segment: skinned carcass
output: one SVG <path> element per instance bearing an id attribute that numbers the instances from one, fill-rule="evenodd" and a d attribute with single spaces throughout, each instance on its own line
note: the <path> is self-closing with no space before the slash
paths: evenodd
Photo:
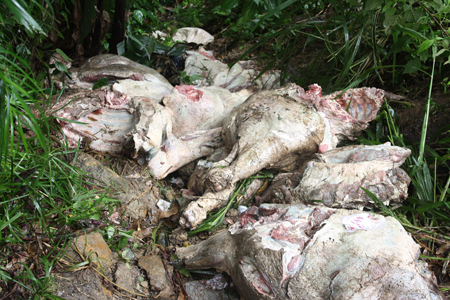
<path id="1" fill-rule="evenodd" d="M 230 68 L 224 63 L 214 58 L 212 51 L 207 51 L 201 48 L 197 51 L 187 51 L 188 57 L 185 63 L 185 71 L 188 76 L 201 75 L 202 79 L 196 81 L 195 83 L 201 86 L 217 86 L 234 92 L 246 89 L 256 92 L 262 90 L 274 89 L 280 87 L 280 70 L 271 70 L 264 73 L 258 78 L 260 71 L 255 61 L 239 61 Z"/>
<path id="2" fill-rule="evenodd" d="M 104 54 L 90 58 L 79 68 L 71 68 L 72 79 L 68 81 L 70 87 L 74 85 L 84 88 L 91 89 L 94 83 L 103 78 L 116 82 L 112 85 L 112 89 L 132 97 L 139 96 L 148 98 L 158 103 L 164 95 L 169 94 L 173 87 L 163 76 L 153 69 L 135 62 L 123 56 L 110 54 Z"/>
<path id="3" fill-rule="evenodd" d="M 399 204 L 407 198 L 408 186 L 411 180 L 405 171 L 399 168 L 411 153 L 410 149 L 392 146 L 389 142 L 381 145 L 369 146 L 364 145 L 340 147 L 317 155 L 317 159 L 309 163 L 298 186 L 293 191 L 293 198 L 299 201 L 307 202 L 315 200 L 323 202 L 326 206 L 340 208 L 361 209 L 365 207 L 371 208 L 375 205 L 372 200 L 361 187 L 366 189 L 377 197 L 384 205 Z"/>
<path id="4" fill-rule="evenodd" d="M 124 95 L 119 92 L 113 92 L 107 89 L 90 90 L 73 88 L 65 92 L 49 113 L 57 118 L 57 123 L 60 125 L 70 147 L 77 147 L 79 143 L 98 151 L 118 152 L 122 151 L 122 145 L 125 141 L 125 135 L 131 131 L 137 121 L 135 116 L 129 110 L 132 99 L 128 96 Z"/>
<path id="5" fill-rule="evenodd" d="M 171 111 L 170 126 L 167 119 L 163 121 L 155 119 L 140 121 L 134 130 L 130 134 L 133 140 L 136 153 L 143 152 L 147 155 L 149 169 L 155 178 L 162 179 L 179 168 L 198 158 L 211 154 L 217 148 L 223 144 L 220 135 L 223 121 L 230 111 L 246 100 L 251 93 L 245 89 L 237 93 L 232 93 L 225 89 L 217 87 L 194 88 L 193 86 L 184 85 L 175 87 L 171 93 L 163 98 L 164 109 Z M 160 128 L 162 123 L 167 124 Z"/>
<path id="6" fill-rule="evenodd" d="M 194 228 L 205 218 L 208 212 L 225 204 L 233 191 L 237 182 L 250 176 L 265 168 L 278 171 L 292 171 L 300 167 L 313 158 L 314 154 L 334 148 L 343 137 L 351 138 L 363 130 L 376 115 L 383 101 L 384 91 L 373 88 L 367 88 L 348 90 L 339 97 L 335 96 L 322 97 L 319 85 L 312 85 L 307 92 L 293 83 L 286 87 L 273 91 L 264 91 L 254 94 L 243 103 L 232 111 L 224 121 L 222 132 L 222 138 L 229 152 L 228 156 L 223 160 L 215 163 L 205 178 L 207 182 L 205 194 L 199 200 L 190 203 L 180 220 L 182 226 Z"/>
<path id="7" fill-rule="evenodd" d="M 298 205 L 263 205 L 259 208 L 253 207 L 241 214 L 239 222 L 199 244 L 185 248 L 177 248 L 176 254 L 184 261 L 187 269 L 201 269 L 212 268 L 230 275 L 241 296 L 246 299 L 347 299 L 431 299 L 446 299 L 439 290 L 433 273 L 429 271 L 424 263 L 418 261 L 419 247 L 407 233 L 395 218 L 366 213 L 365 230 L 346 229 L 343 224 L 345 218 L 361 218 L 359 211 L 341 210 L 297 204 Z"/>
<path id="8" fill-rule="evenodd" d="M 191 86 L 176 86 L 167 96 L 163 98 L 164 106 L 159 103 L 163 94 L 151 94 L 147 97 L 125 95 L 118 91 L 112 91 L 107 88 L 92 90 L 85 88 L 73 87 L 67 90 L 52 109 L 51 114 L 56 117 L 71 147 L 76 147 L 80 143 L 98 151 L 122 152 L 131 150 L 132 156 L 139 159 L 141 163 L 148 163 L 150 170 L 156 178 L 162 178 L 186 164 L 198 158 L 208 155 L 223 144 L 220 135 L 223 119 L 232 109 L 246 100 L 251 93 L 245 89 L 237 93 L 232 93 L 225 89 L 217 87 L 195 88 Z M 91 60 L 75 72 L 76 78 L 93 78 L 93 74 L 125 76 L 131 73 L 114 73 L 110 70 L 103 72 L 104 65 L 112 56 L 107 56 L 102 59 Z M 121 65 L 123 59 L 119 59 L 117 65 Z M 159 95 L 159 100 L 154 99 L 155 95 Z"/>

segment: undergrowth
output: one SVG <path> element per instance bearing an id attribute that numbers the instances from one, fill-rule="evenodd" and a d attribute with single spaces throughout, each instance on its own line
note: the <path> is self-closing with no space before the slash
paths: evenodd
<path id="1" fill-rule="evenodd" d="M 394 209 L 385 207 L 372 195 L 384 213 L 396 217 L 411 233 L 423 232 L 449 240 L 449 152 L 438 151 L 427 144 L 427 129 L 432 103 L 431 89 L 438 86 L 446 93 L 450 83 L 447 71 L 450 60 L 450 36 L 449 25 L 450 3 L 446 0 L 418 1 L 414 0 L 314 1 L 274 0 L 256 1 L 219 0 L 150 1 L 135 0 L 128 3 L 129 16 L 126 39 L 121 45 L 120 52 L 147 65 L 154 53 L 181 56 L 185 48 L 175 46 L 170 36 L 179 27 L 199 26 L 209 28 L 235 42 L 249 42 L 252 46 L 240 58 L 245 58 L 251 53 L 259 53 L 259 59 L 265 62 L 264 71 L 276 67 L 283 71 L 282 80 L 291 80 L 304 86 L 313 83 L 320 83 L 326 92 L 358 86 L 363 84 L 396 87 L 415 77 L 429 78 L 429 91 L 420 144 L 407 144 L 399 130 L 394 111 L 387 103 L 373 125 L 358 141 L 363 144 L 375 144 L 389 141 L 395 145 L 410 148 L 413 152 L 403 166 L 412 180 L 409 199 L 402 207 Z M 70 10 L 64 1 L 20 1 L 4 0 L 0 5 L 0 22 L 3 26 L 0 35 L 0 214 L 0 288 L 14 296 L 14 292 L 21 286 L 30 298 L 59 299 L 51 293 L 54 289 L 52 275 L 56 262 L 67 247 L 66 233 L 82 228 L 81 221 L 88 219 L 98 220 L 116 202 L 105 196 L 105 190 L 87 185 L 86 176 L 73 165 L 77 152 L 52 139 L 56 131 L 51 118 L 46 117 L 45 111 L 48 99 L 56 92 L 45 88 L 45 79 L 49 77 L 45 61 L 54 50 L 62 52 L 47 34 L 57 23 L 63 30 L 72 27 Z M 312 45 L 319 45 L 322 49 L 298 75 L 289 70 L 291 59 Z M 212 230 L 222 223 L 226 209 L 206 221 L 202 229 Z M 86 33 L 94 23 L 95 6 L 91 3 L 86 14 L 90 19 L 82 23 L 81 30 Z M 124 260 L 128 232 L 120 232 L 116 251 L 122 251 Z M 159 45 L 151 36 L 151 32 L 161 30 L 170 35 Z M 32 270 L 27 264 L 32 259 L 23 248 L 31 245 L 38 262 Z M 105 1 L 105 10 L 113 16 L 114 1 Z M 55 17 L 57 4 L 66 23 Z M 439 139 L 439 134 L 450 131 L 450 125 L 443 128 L 432 140 Z M 102 42 L 103 52 L 108 51 L 108 43 L 105 38 Z M 235 199 L 242 191 L 238 190 L 228 207 L 236 203 Z M 443 79 L 438 84 L 433 80 L 437 74 Z M 116 234 L 114 230 L 107 235 L 110 239 Z M 250 182 L 242 182 L 240 188 L 244 188 Z M 447 145 L 449 140 L 441 140 L 441 145 Z M 56 28 L 56 35 L 63 36 Z M 427 244 L 434 253 L 433 245 Z"/>

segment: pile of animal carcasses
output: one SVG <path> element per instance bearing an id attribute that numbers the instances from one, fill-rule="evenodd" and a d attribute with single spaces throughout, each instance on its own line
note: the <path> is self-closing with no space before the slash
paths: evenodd
<path id="1" fill-rule="evenodd" d="M 278 186 L 291 203 L 287 207 L 266 205 L 250 208 L 240 216 L 239 223 L 198 245 L 177 250 L 178 255 L 186 259 L 187 268 L 214 268 L 229 273 L 245 299 L 320 299 L 324 298 L 347 299 L 388 299 L 400 294 L 409 299 L 439 299 L 443 297 L 436 288 L 434 277 L 417 261 L 418 247 L 395 219 L 370 214 L 343 221 L 342 217 L 357 214 L 349 209 L 373 207 L 373 201 L 360 187 L 367 189 L 386 205 L 399 205 L 406 197 L 410 179 L 400 166 L 410 154 L 410 150 L 390 145 L 337 147 L 340 142 L 359 135 L 376 116 L 383 101 L 384 91 L 374 88 L 358 88 L 323 96 L 319 85 L 311 85 L 307 91 L 293 83 L 278 88 L 279 72 L 272 72 L 254 81 L 258 68 L 253 62 L 241 62 L 230 68 L 213 58 L 211 53 L 202 50 L 189 53 L 186 65 L 187 75 L 203 75 L 198 86 L 184 85 L 173 87 L 156 71 L 120 56 L 102 55 L 90 59 L 81 68 L 71 68 L 72 79 L 64 82 L 69 88 L 55 104 L 51 113 L 56 117 L 69 144 L 74 147 L 81 144 L 99 151 L 127 153 L 148 166 L 156 179 L 162 179 L 187 164 L 202 158 L 188 183 L 200 197 L 184 208 L 180 223 L 185 228 L 196 228 L 210 212 L 226 205 L 238 182 L 266 169 L 283 173 L 276 177 L 285 180 Z M 93 82 L 105 77 L 115 81 L 107 88 L 91 90 Z M 345 224 L 365 220 L 361 230 L 350 232 L 345 229 Z M 311 206 L 318 199 L 322 205 Z M 268 192 L 262 199 L 271 200 Z"/>

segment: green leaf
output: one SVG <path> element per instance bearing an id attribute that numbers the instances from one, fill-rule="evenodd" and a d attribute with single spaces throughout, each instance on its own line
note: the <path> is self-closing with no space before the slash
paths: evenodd
<path id="1" fill-rule="evenodd" d="M 387 29 L 394 26 L 401 24 L 399 23 L 404 23 L 404 20 L 402 16 L 396 15 L 391 15 L 393 16 L 386 17 L 383 23 L 383 26 L 387 28 Z"/>
<path id="2" fill-rule="evenodd" d="M 379 205 L 382 210 L 387 214 L 388 214 L 393 217 L 395 217 L 395 214 L 379 200 L 373 193 L 366 189 L 361 186 L 360 187 L 375 203 Z"/>
<path id="3" fill-rule="evenodd" d="M 119 240 L 117 247 L 117 249 L 123 249 L 127 246 L 128 242 L 128 238 L 124 236 L 122 236 Z"/>
<path id="4" fill-rule="evenodd" d="M 402 26 L 403 25 L 397 24 L 396 23 L 395 28 L 417 39 L 421 41 L 427 40 L 427 38 L 425 36 L 418 32 L 410 28 Z"/>
<path id="5" fill-rule="evenodd" d="M 94 3 L 94 1 L 88 0 L 81 0 L 82 2 L 82 9 L 80 21 L 79 25 L 80 31 L 80 36 L 81 40 L 84 40 L 90 32 L 93 25 L 96 14 L 96 9 Z"/>
<path id="6" fill-rule="evenodd" d="M 185 267 L 177 271 L 179 272 L 179 273 L 186 277 L 191 277 L 190 271 Z"/>
<path id="7" fill-rule="evenodd" d="M 422 64 L 419 58 L 416 58 L 409 61 L 408 62 L 405 66 L 405 68 L 403 72 L 405 74 L 410 74 L 415 72 L 419 70 L 422 66 Z"/>
<path id="8" fill-rule="evenodd" d="M 429 48 L 435 41 L 436 40 L 427 40 L 423 41 L 419 47 L 419 50 L 418 48 L 417 53 L 419 53 Z"/>
<path id="9" fill-rule="evenodd" d="M 411 10 L 405 11 L 404 15 L 405 19 L 406 22 L 410 23 L 414 23 L 418 21 L 423 15 L 423 10 L 420 8 L 412 8 Z"/>
<path id="10" fill-rule="evenodd" d="M 417 212 L 422 213 L 432 210 L 436 208 L 438 208 L 447 204 L 444 202 L 437 202 L 433 203 L 427 204 L 420 206 L 421 207 L 417 208 Z"/>
<path id="11" fill-rule="evenodd" d="M 141 24 L 143 24 L 144 14 L 139 10 L 135 10 L 133 13 L 134 18 Z"/>
<path id="12" fill-rule="evenodd" d="M 109 78 L 105 77 L 103 78 L 102 78 L 93 85 L 92 89 L 94 90 L 107 85 L 108 83 L 108 79 Z"/>
<path id="13" fill-rule="evenodd" d="M 385 2 L 382 0 L 366 0 L 364 4 L 364 10 L 368 11 L 373 10 L 380 9 L 382 5 Z"/>
<path id="14" fill-rule="evenodd" d="M 437 143 L 445 144 L 446 143 L 450 143 L 450 137 L 446 137 L 442 139 Z"/>
<path id="15" fill-rule="evenodd" d="M 252 1 L 247 1 L 244 6 L 241 13 L 241 18 L 246 21 L 251 19 L 255 18 L 258 12 L 257 8 L 259 7 Z"/>
<path id="16" fill-rule="evenodd" d="M 73 60 L 67 56 L 61 49 L 58 48 L 54 50 L 56 51 L 56 52 L 60 54 L 63 58 L 65 60 L 70 62 L 71 61 Z"/>
<path id="17" fill-rule="evenodd" d="M 228 11 L 234 8 L 238 5 L 240 1 L 238 0 L 224 0 L 226 1 L 222 1 L 222 3 L 220 7 L 220 11 Z"/>
<path id="18" fill-rule="evenodd" d="M 7 5 L 11 12 L 16 16 L 19 21 L 29 32 L 37 31 L 45 36 L 46 34 L 40 26 L 26 10 L 15 0 L 3 0 L 3 3 Z"/>
<path id="19" fill-rule="evenodd" d="M 56 61 L 55 62 L 55 66 L 58 71 L 62 72 L 69 73 L 68 69 L 67 68 L 63 63 Z"/>

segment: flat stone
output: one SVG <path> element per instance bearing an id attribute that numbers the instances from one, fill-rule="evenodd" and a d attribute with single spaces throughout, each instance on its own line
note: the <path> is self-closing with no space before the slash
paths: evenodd
<path id="1" fill-rule="evenodd" d="M 114 299 L 112 293 L 107 288 L 103 286 L 100 280 L 100 276 L 90 269 L 86 270 L 84 269 L 79 271 L 62 273 L 56 274 L 55 278 L 58 288 L 54 295 L 69 300 L 84 300 L 88 299 L 101 300 Z"/>
<path id="2" fill-rule="evenodd" d="M 152 290 L 154 290 L 160 293 L 159 297 L 165 299 L 163 298 L 168 298 L 172 295 L 172 291 L 171 284 L 169 280 L 161 258 L 158 256 L 143 256 L 138 260 L 138 265 L 147 272 L 147 276 Z M 173 268 L 170 266 L 167 267 L 171 270 Z"/>
<path id="3" fill-rule="evenodd" d="M 90 176 L 99 181 L 104 182 L 114 191 L 119 192 L 128 192 L 130 189 L 130 183 L 125 179 L 121 177 L 116 173 L 112 170 L 97 160 L 92 156 L 88 154 L 83 152 L 79 152 L 78 157 L 75 163 L 75 166 L 86 172 Z"/>
<path id="4" fill-rule="evenodd" d="M 101 235 L 97 232 L 93 232 L 87 235 L 82 235 L 74 238 L 75 245 L 79 252 L 83 254 L 86 259 L 92 252 L 91 258 L 98 258 L 98 263 L 95 263 L 97 266 L 99 262 L 105 269 L 111 270 L 110 269 L 112 265 L 113 259 L 112 253 L 109 247 Z"/>
<path id="5" fill-rule="evenodd" d="M 132 274 L 138 275 L 139 273 L 136 266 L 131 266 L 129 269 L 125 262 L 120 261 L 119 263 L 118 261 L 117 268 L 115 274 L 116 284 L 121 287 L 125 290 L 130 291 L 134 291 L 135 282 L 135 278 L 138 278 Z"/>
<path id="6" fill-rule="evenodd" d="M 211 299 L 218 300 L 239 300 L 239 297 L 228 293 L 229 291 L 225 289 L 217 290 L 212 289 L 207 287 L 202 281 L 194 281 L 185 283 L 185 288 L 188 295 L 191 300 L 207 300 Z"/>

